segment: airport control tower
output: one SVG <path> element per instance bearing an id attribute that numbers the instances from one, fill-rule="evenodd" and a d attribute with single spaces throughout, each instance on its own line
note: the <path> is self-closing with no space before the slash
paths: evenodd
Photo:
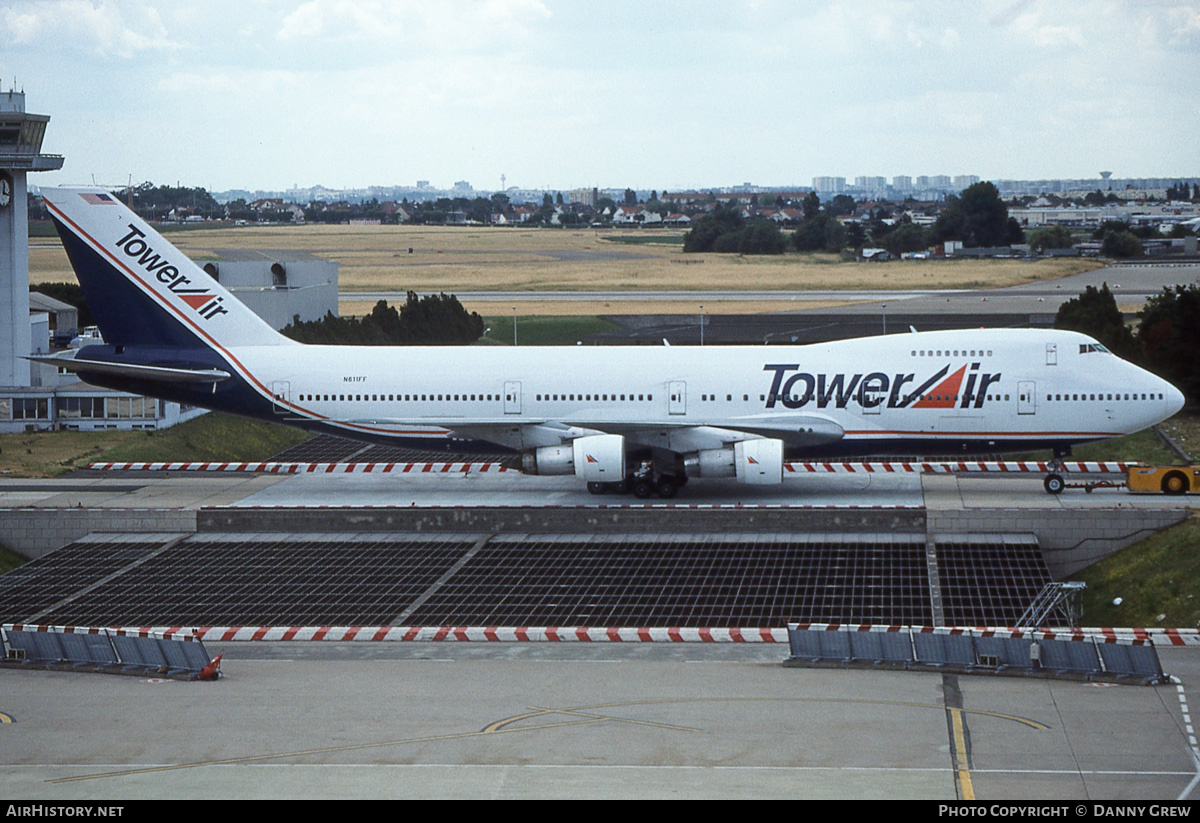
<path id="1" fill-rule="evenodd" d="M 0 386 L 29 386 L 31 381 L 29 362 L 22 359 L 32 351 L 29 304 L 27 173 L 61 169 L 63 156 L 42 154 L 41 147 L 49 116 L 25 113 L 24 93 L 11 90 L 7 92 L 0 91 Z"/>

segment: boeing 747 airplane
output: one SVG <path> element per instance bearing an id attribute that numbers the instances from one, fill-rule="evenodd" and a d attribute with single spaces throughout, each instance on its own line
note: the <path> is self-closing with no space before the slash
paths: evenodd
<path id="1" fill-rule="evenodd" d="M 430 448 L 454 439 L 454 451 L 509 449 L 527 474 L 577 476 L 595 493 L 617 491 L 670 498 L 688 478 L 734 478 L 745 484 L 781 484 L 785 457 L 998 453 L 1049 448 L 1061 458 L 1076 444 L 1137 432 L 1178 412 L 1185 399 L 1173 385 L 1115 356 L 1086 335 L 1052 329 L 985 329 L 901 334 L 799 346 L 619 347 L 391 347 L 302 345 L 279 334 L 111 194 L 96 188 L 58 188 L 42 192 L 105 341 L 67 353 L 35 358 L 66 368 L 93 384 L 372 442 Z M 1062 491 L 1061 475 L 1046 476 L 1047 491 Z"/>

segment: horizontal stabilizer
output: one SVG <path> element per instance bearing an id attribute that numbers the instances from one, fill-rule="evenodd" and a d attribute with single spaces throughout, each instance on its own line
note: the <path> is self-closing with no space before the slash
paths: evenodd
<path id="1" fill-rule="evenodd" d="M 31 355 L 25 359 L 47 364 L 73 372 L 84 372 L 121 377 L 168 382 L 201 383 L 216 383 L 231 378 L 231 373 L 218 369 L 191 369 L 80 359 L 73 352 L 50 355 Z"/>

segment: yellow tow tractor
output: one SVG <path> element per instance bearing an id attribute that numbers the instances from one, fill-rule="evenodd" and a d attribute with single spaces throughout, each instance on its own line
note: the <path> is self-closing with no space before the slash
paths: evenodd
<path id="1" fill-rule="evenodd" d="M 1127 467 L 1126 485 L 1130 492 L 1147 493 L 1161 493 L 1171 495 L 1178 495 L 1200 492 L 1200 466 L 1139 466 Z"/>

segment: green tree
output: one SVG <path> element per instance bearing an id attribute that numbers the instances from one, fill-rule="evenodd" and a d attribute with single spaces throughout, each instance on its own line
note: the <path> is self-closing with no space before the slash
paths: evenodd
<path id="1" fill-rule="evenodd" d="M 1144 352 L 1145 363 L 1149 368 L 1181 389 L 1192 402 L 1200 400 L 1200 359 L 1195 355 L 1200 344 L 1200 287 L 1192 284 L 1187 286 L 1177 285 L 1149 299 L 1139 315 L 1140 321 L 1138 339 Z"/>
<path id="2" fill-rule="evenodd" d="M 900 221 L 889 227 L 880 235 L 876 235 L 873 229 L 872 239 L 877 245 L 885 249 L 894 256 L 898 256 L 906 252 L 922 251 L 929 246 L 927 232 L 920 226 L 911 222 L 910 219 Z"/>
<path id="3" fill-rule="evenodd" d="M 806 217 L 793 234 L 792 243 L 798 251 L 821 251 L 838 252 L 847 245 L 849 235 L 843 225 L 825 213 L 817 213 L 811 217 Z"/>
<path id="4" fill-rule="evenodd" d="M 833 197 L 827 205 L 827 210 L 834 216 L 850 215 L 854 214 L 856 207 L 853 197 L 843 194 L 838 194 Z"/>
<path id="5" fill-rule="evenodd" d="M 1100 252 L 1105 256 L 1115 258 L 1126 258 L 1138 256 L 1142 253 L 1143 247 L 1140 239 L 1130 231 L 1110 231 L 1104 235 Z"/>
<path id="6" fill-rule="evenodd" d="M 684 236 L 684 251 L 751 254 L 780 254 L 787 248 L 787 240 L 773 221 L 759 218 L 747 222 L 735 204 L 717 206 L 712 212 L 693 222 L 692 227 Z"/>
<path id="7" fill-rule="evenodd" d="M 1027 242 L 1034 250 L 1049 249 L 1068 249 L 1074 245 L 1074 239 L 1070 230 L 1062 226 L 1054 226 L 1050 227 L 1043 227 L 1035 229 L 1029 234 Z"/>
<path id="8" fill-rule="evenodd" d="M 819 214 L 820 210 L 820 201 L 816 192 L 810 192 L 802 202 L 802 208 L 805 220 L 811 219 Z"/>
<path id="9" fill-rule="evenodd" d="M 951 195 L 947 200 L 947 206 L 931 229 L 931 239 L 936 243 L 948 240 L 960 240 L 967 247 L 996 247 L 1021 242 L 1023 234 L 1018 224 L 1009 218 L 1007 207 L 1001 199 L 994 184 L 984 181 L 970 186 L 958 196 Z"/>
<path id="10" fill-rule="evenodd" d="M 1061 305 L 1055 319 L 1054 328 L 1077 331 L 1091 336 L 1117 355 L 1130 360 L 1140 360 L 1141 348 L 1137 340 L 1126 324 L 1113 296 L 1105 283 L 1099 290 L 1089 284 L 1083 294 Z"/>
<path id="11" fill-rule="evenodd" d="M 724 234 L 738 231 L 746 224 L 740 210 L 729 206 L 718 204 L 713 210 L 692 222 L 690 230 L 684 235 L 684 252 L 711 252 L 718 237 Z"/>
<path id="12" fill-rule="evenodd" d="M 360 319 L 335 317 L 331 311 L 319 321 L 300 321 L 298 315 L 282 332 L 293 339 L 310 344 L 371 345 L 460 345 L 473 342 L 483 335 L 483 320 L 477 313 L 467 313 L 455 296 L 443 294 L 421 297 L 409 290 L 405 305 L 398 311 L 382 300 L 377 303 L 370 314 Z"/>

